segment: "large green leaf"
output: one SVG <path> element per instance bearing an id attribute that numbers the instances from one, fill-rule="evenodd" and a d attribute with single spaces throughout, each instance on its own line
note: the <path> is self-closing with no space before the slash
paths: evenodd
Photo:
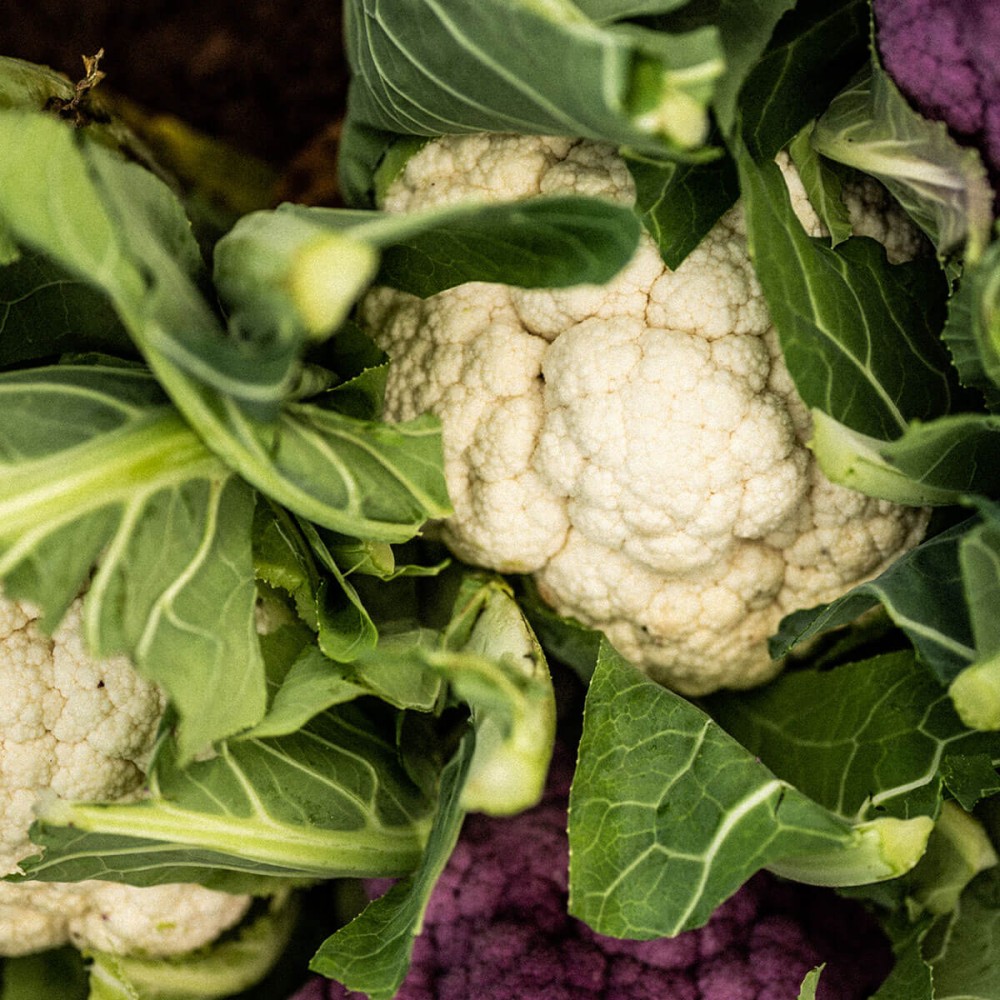
<path id="1" fill-rule="evenodd" d="M 0 401 L 5 417 L 0 433 L 0 574 L 9 593 L 32 600 L 44 609 L 43 623 L 53 629 L 75 596 L 87 588 L 83 624 L 89 648 L 97 655 L 126 653 L 141 673 L 165 687 L 181 716 L 180 736 L 183 756 L 258 721 L 264 710 L 264 672 L 252 618 L 256 594 L 251 553 L 254 493 L 210 452 L 168 403 L 154 379 L 143 368 L 77 365 L 30 369 L 0 375 Z"/>
<path id="2" fill-rule="evenodd" d="M 45 881 L 77 881 L 91 877 L 143 886 L 190 880 L 229 891 L 261 891 L 279 880 L 406 874 L 420 863 L 434 804 L 403 772 L 392 737 L 381 736 L 380 716 L 355 702 L 326 711 L 296 733 L 268 739 L 246 739 L 222 744 L 214 757 L 178 768 L 169 742 L 162 742 L 150 776 L 148 798 L 128 804 L 49 803 L 32 828 L 32 839 L 44 852 L 21 863 L 26 878 Z"/>
<path id="3" fill-rule="evenodd" d="M 811 0 L 807 3 L 799 3 L 779 22 L 766 50 L 750 70 L 740 89 L 738 107 L 738 125 L 742 139 L 756 158 L 772 158 L 808 122 L 820 114 L 867 56 L 868 0 Z M 745 34 L 747 29 L 741 24 L 738 30 Z"/>
<path id="4" fill-rule="evenodd" d="M 852 826 L 777 777 L 698 708 L 643 676 L 605 643 L 588 691 L 577 769 L 570 797 L 570 911 L 600 933 L 639 939 L 670 935 L 705 923 L 716 907 L 759 868 L 800 855 L 846 855 L 860 843 Z"/>
<path id="5" fill-rule="evenodd" d="M 933 1000 L 995 1000 L 1000 994 L 1000 971 L 995 960 L 1000 941 L 1000 870 L 995 867 L 977 877 L 964 892 L 953 915 L 947 919 L 947 932 L 934 935 L 939 943 L 936 949 L 928 942 L 924 948 L 924 957 L 932 968 L 934 985 Z"/>
<path id="6" fill-rule="evenodd" d="M 754 161 L 744 149 L 738 155 L 751 254 L 778 332 L 786 362 L 803 400 L 853 430 L 884 439 L 897 438 L 913 420 L 930 418 L 947 411 L 952 395 L 947 354 L 938 340 L 947 283 L 932 260 L 890 266 L 883 249 L 871 239 L 853 238 L 832 249 L 821 239 L 810 238 L 796 219 L 781 173 L 774 163 Z"/>
<path id="7" fill-rule="evenodd" d="M 201 270 L 198 251 L 180 206 L 168 189 L 149 172 L 86 140 L 47 116 L 3 112 L 0 116 L 0 217 L 18 239 L 105 292 L 164 388 L 207 445 L 263 492 L 312 521 L 349 534 L 393 540 L 410 538 L 428 516 L 443 516 L 449 512 L 443 476 L 439 431 L 430 418 L 392 427 L 353 419 L 305 402 L 289 402 L 274 413 L 275 401 L 294 397 L 282 346 L 228 337 L 196 285 Z"/>
<path id="8" fill-rule="evenodd" d="M 704 703 L 713 718 L 775 774 L 833 812 L 855 822 L 885 815 L 905 818 L 917 815 L 937 816 L 941 803 L 941 763 L 948 757 L 987 754 L 1000 763 L 1000 739 L 968 730 L 955 713 L 947 693 L 930 671 L 916 663 L 909 650 L 843 666 L 827 671 L 804 669 L 788 672 L 766 687 L 749 692 L 717 694 Z"/>
<path id="9" fill-rule="evenodd" d="M 462 579 L 449 622 L 436 649 L 418 647 L 416 660 L 447 680 L 453 702 L 469 705 L 472 730 L 466 733 L 443 773 L 438 810 L 421 867 L 372 903 L 353 921 L 322 944 L 311 968 L 377 1000 L 390 1000 L 406 976 L 413 945 L 433 888 L 451 853 L 467 810 L 507 815 L 536 804 L 541 795 L 554 740 L 555 708 L 551 682 L 539 647 L 505 584 L 492 578 L 469 575 Z"/>
<path id="10" fill-rule="evenodd" d="M 698 148 L 707 133 L 707 106 L 714 81 L 724 67 L 715 29 L 707 25 L 679 35 L 643 30 L 630 25 L 601 27 L 568 0 L 460 0 L 446 4 L 436 0 L 353 0 L 345 6 L 347 47 L 353 73 L 344 172 L 349 200 L 360 203 L 370 196 L 371 177 L 383 145 L 371 141 L 373 131 L 425 136 L 476 131 L 503 131 L 588 137 L 627 145 L 656 155 Z M 552 72 L 552 53 L 558 53 L 560 72 Z"/>

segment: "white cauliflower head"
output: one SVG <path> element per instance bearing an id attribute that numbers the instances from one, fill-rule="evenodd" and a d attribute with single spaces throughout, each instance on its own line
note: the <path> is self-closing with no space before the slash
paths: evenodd
<path id="1" fill-rule="evenodd" d="M 790 378 L 749 256 L 741 207 L 730 209 L 676 271 L 668 269 L 646 233 L 630 264 L 607 285 L 536 291 L 472 282 L 424 300 L 385 288 L 372 291 L 362 306 L 363 321 L 391 360 L 384 414 L 399 421 L 430 410 L 442 419 L 447 482 L 456 513 L 441 526 L 443 538 L 461 559 L 499 570 L 533 574 L 543 597 L 559 612 L 603 630 L 622 653 L 659 681 L 689 695 L 762 683 L 780 667 L 768 657 L 766 640 L 786 613 L 832 599 L 877 572 L 921 538 L 928 514 L 862 496 L 826 481 L 806 446 L 812 421 Z M 436 139 L 412 157 L 387 192 L 384 208 L 400 213 L 473 198 L 495 201 L 536 195 L 584 193 L 631 205 L 636 197 L 628 169 L 612 147 L 587 140 L 489 134 Z M 865 188 L 852 197 L 855 230 L 882 239 L 895 259 L 913 253 L 918 237 Z M 814 235 L 823 231 L 793 170 L 781 161 L 798 215 Z"/>
<path id="2" fill-rule="evenodd" d="M 75 601 L 51 637 L 39 629 L 37 609 L 0 594 L 0 678 L 5 695 L 0 701 L 0 876 L 19 871 L 19 861 L 37 852 L 28 835 L 37 803 L 47 795 L 77 801 L 109 801 L 137 795 L 165 703 L 160 689 L 138 675 L 126 657 L 95 659 L 86 652 L 81 632 L 82 600 Z M 252 900 L 190 885 L 143 888 L 93 881 L 74 883 L 0 883 L 0 955 L 17 955 L 70 943 L 121 953 L 140 951 L 156 955 L 173 954 L 206 945 L 244 915 Z"/>

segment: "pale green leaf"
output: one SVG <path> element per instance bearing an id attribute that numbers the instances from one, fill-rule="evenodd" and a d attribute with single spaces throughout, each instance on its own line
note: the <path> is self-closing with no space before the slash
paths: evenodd
<path id="1" fill-rule="evenodd" d="M 45 881 L 75 881 L 91 878 L 145 885 L 192 881 L 235 892 L 260 892 L 278 881 L 405 874 L 420 863 L 434 805 L 403 771 L 393 738 L 380 735 L 379 717 L 355 702 L 327 710 L 294 734 L 266 739 L 248 739 L 222 744 L 216 756 L 178 768 L 170 743 L 162 741 L 148 781 L 149 796 L 129 804 L 49 803 L 32 829 L 32 839 L 45 853 L 22 862 L 27 878 Z"/>
<path id="2" fill-rule="evenodd" d="M 260 720 L 265 705 L 264 673 L 252 616 L 256 595 L 251 554 L 254 493 L 209 451 L 165 399 L 154 379 L 144 369 L 95 365 L 65 366 L 16 371 L 0 376 L 0 398 L 6 418 L 0 433 L 0 574 L 9 593 L 30 599 L 43 608 L 46 627 L 53 629 L 74 597 L 85 588 L 84 629 L 88 647 L 97 655 L 128 654 L 141 673 L 165 687 L 180 714 L 183 756 Z"/>
<path id="3" fill-rule="evenodd" d="M 817 124 L 813 141 L 821 154 L 856 168 L 881 180 L 930 238 L 942 256 L 963 249 L 970 262 L 987 246 L 992 220 L 993 193 L 982 161 L 976 149 L 960 146 L 949 134 L 944 122 L 931 120 L 914 111 L 873 56 L 872 65 L 835 99 Z"/>

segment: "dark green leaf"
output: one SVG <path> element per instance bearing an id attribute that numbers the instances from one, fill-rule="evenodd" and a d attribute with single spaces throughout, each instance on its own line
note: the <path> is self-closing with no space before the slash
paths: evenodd
<path id="1" fill-rule="evenodd" d="M 829 479 L 869 495 L 911 506 L 956 504 L 968 493 L 994 495 L 1000 487 L 1000 416 L 980 413 L 957 413 L 922 422 L 915 419 L 896 440 L 886 440 L 854 431 L 817 409 L 813 411 L 813 438 L 811 445 L 821 468 Z"/>
<path id="2" fill-rule="evenodd" d="M 287 346 L 228 339 L 195 283 L 201 268 L 198 253 L 182 210 L 170 191 L 147 171 L 83 140 L 77 144 L 72 133 L 50 118 L 5 112 L 0 117 L 0 216 L 19 239 L 106 292 L 161 384 L 207 445 L 260 490 L 310 520 L 347 533 L 393 541 L 411 537 L 427 517 L 450 513 L 444 484 L 439 430 L 429 420 L 391 426 L 358 421 L 299 402 L 282 403 L 295 387 L 287 385 Z"/>
<path id="3" fill-rule="evenodd" d="M 407 0 L 352 0 L 345 8 L 347 50 L 353 73 L 347 146 L 342 151 L 347 179 L 368 176 L 363 185 L 353 182 L 347 193 L 351 202 L 362 203 L 370 190 L 374 161 L 386 148 L 378 132 L 425 136 L 480 131 L 496 131 L 588 137 L 625 145 L 656 155 L 699 147 L 707 130 L 707 104 L 722 63 L 715 31 L 710 25 L 678 37 L 624 26 L 601 28 L 567 0 L 540 4 L 526 0 Z M 558 52 L 560 72 L 552 71 L 552 54 Z M 753 25 L 754 14 L 742 20 Z"/>
<path id="4" fill-rule="evenodd" d="M 3 960 L 0 984 L 0 1000 L 39 1000 L 50 997 L 57 997 L 61 1000 L 88 1000 L 88 977 L 83 958 L 74 948 L 66 948 Z"/>
<path id="5" fill-rule="evenodd" d="M 833 812 L 856 822 L 884 815 L 905 818 L 917 815 L 937 816 L 941 801 L 940 761 L 953 754 L 993 754 L 1000 762 L 1000 739 L 967 730 L 954 712 L 947 692 L 928 670 L 915 663 L 912 652 L 900 652 L 822 672 L 807 669 L 788 672 L 764 688 L 738 694 L 722 693 L 707 699 L 704 705 L 715 720 L 779 777 Z"/>
<path id="6" fill-rule="evenodd" d="M 807 122 L 819 115 L 867 56 L 868 0 L 811 0 L 799 4 L 780 21 L 767 50 L 747 76 L 739 95 L 740 135 L 755 158 L 770 158 L 777 154 Z"/>
<path id="7" fill-rule="evenodd" d="M 990 245 L 981 259 L 963 269 L 958 289 L 950 302 L 948 320 L 942 335 L 951 353 L 963 383 L 981 390 L 992 410 L 1000 407 L 1000 240 Z"/>
<path id="8" fill-rule="evenodd" d="M 1000 943 L 1000 869 L 995 867 L 977 877 L 963 893 L 954 917 L 950 920 L 943 950 L 926 956 L 932 967 L 934 987 L 933 1000 L 993 1000 L 1000 995 L 1000 970 L 995 959 Z"/>
<path id="9" fill-rule="evenodd" d="M 0 269 L 0 367 L 41 359 L 53 360 L 64 352 L 97 351 L 129 357 L 135 356 L 135 349 L 106 298 L 44 258 L 26 251 L 15 262 Z"/>
<path id="10" fill-rule="evenodd" d="M 991 756 L 985 753 L 968 754 L 956 753 L 947 757 L 942 761 L 940 770 L 943 782 L 948 791 L 966 811 L 971 811 L 979 801 L 1000 793 L 1000 775 Z"/>
<path id="11" fill-rule="evenodd" d="M 771 656 L 781 658 L 798 645 L 830 629 L 846 625 L 881 602 L 895 623 L 906 632 L 922 660 L 931 667 L 941 683 L 947 683 L 975 657 L 970 619 L 963 594 L 958 548 L 972 526 L 968 520 L 935 536 L 901 557 L 875 580 L 861 584 L 829 604 L 796 612 L 785 617 L 770 644 Z"/>
<path id="12" fill-rule="evenodd" d="M 730 157 L 724 156 L 703 164 L 682 164 L 675 161 L 656 161 L 634 157 L 626 157 L 636 188 L 636 207 L 645 228 L 657 242 L 664 262 L 675 270 L 704 237 L 721 216 L 737 199 L 739 191 L 735 165 Z"/>
<path id="13" fill-rule="evenodd" d="M 823 240 L 809 238 L 796 219 L 781 173 L 774 163 L 754 163 L 745 151 L 738 156 L 751 254 L 780 338 L 786 361 L 802 400 L 858 432 L 888 439 L 898 437 L 914 419 L 926 419 L 947 411 L 951 394 L 948 359 L 939 339 L 946 285 L 943 275 L 931 260 L 889 266 L 883 249 L 871 239 L 853 238 L 832 250 Z"/>
<path id="14" fill-rule="evenodd" d="M 831 247 L 835 247 L 852 236 L 852 227 L 847 207 L 842 198 L 842 187 L 840 173 L 836 170 L 816 152 L 811 141 L 813 127 L 811 123 L 789 144 L 789 154 L 802 182 L 811 204 L 830 235 Z"/>

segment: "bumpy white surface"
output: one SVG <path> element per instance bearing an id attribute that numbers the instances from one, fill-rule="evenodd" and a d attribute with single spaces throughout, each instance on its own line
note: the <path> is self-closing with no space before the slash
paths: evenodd
<path id="1" fill-rule="evenodd" d="M 96 660 L 87 654 L 80 634 L 82 602 L 77 599 L 51 637 L 40 631 L 35 608 L 0 595 L 0 765 L 0 874 L 16 873 L 20 860 L 38 852 L 28 837 L 36 805 L 44 795 L 79 801 L 118 800 L 139 792 L 146 763 L 165 703 L 159 689 L 139 676 L 125 657 Z M 173 954 L 201 946 L 239 920 L 250 904 L 249 897 L 224 894 L 193 885 L 142 888 L 98 882 L 72 883 L 0 883 L 0 955 L 17 955 L 70 943 L 122 953 L 140 950 L 159 955 Z"/>
<path id="2" fill-rule="evenodd" d="M 622 653 L 659 681 L 689 695 L 762 683 L 780 668 L 767 654 L 766 640 L 785 613 L 832 599 L 880 570 L 923 536 L 927 514 L 862 496 L 827 482 L 807 450 L 811 419 L 794 388 L 748 254 L 741 207 L 729 211 L 675 272 L 667 268 L 647 234 L 629 265 L 608 285 L 529 291 L 473 282 L 424 300 L 387 289 L 374 290 L 363 304 L 363 321 L 391 359 L 385 416 L 400 421 L 430 410 L 442 419 L 447 481 L 456 514 L 441 526 L 444 539 L 461 559 L 502 571 L 534 574 L 542 596 L 558 611 L 603 630 Z M 404 212 L 474 198 L 499 201 L 545 194 L 583 193 L 630 205 L 636 196 L 627 167 L 611 147 L 585 140 L 478 134 L 433 140 L 411 159 L 384 199 L 387 211 Z M 874 190 L 863 189 L 852 198 L 855 230 L 882 239 L 896 260 L 914 252 L 916 235 L 879 204 Z M 823 231 L 793 170 L 782 162 L 797 213 L 813 235 Z"/>

